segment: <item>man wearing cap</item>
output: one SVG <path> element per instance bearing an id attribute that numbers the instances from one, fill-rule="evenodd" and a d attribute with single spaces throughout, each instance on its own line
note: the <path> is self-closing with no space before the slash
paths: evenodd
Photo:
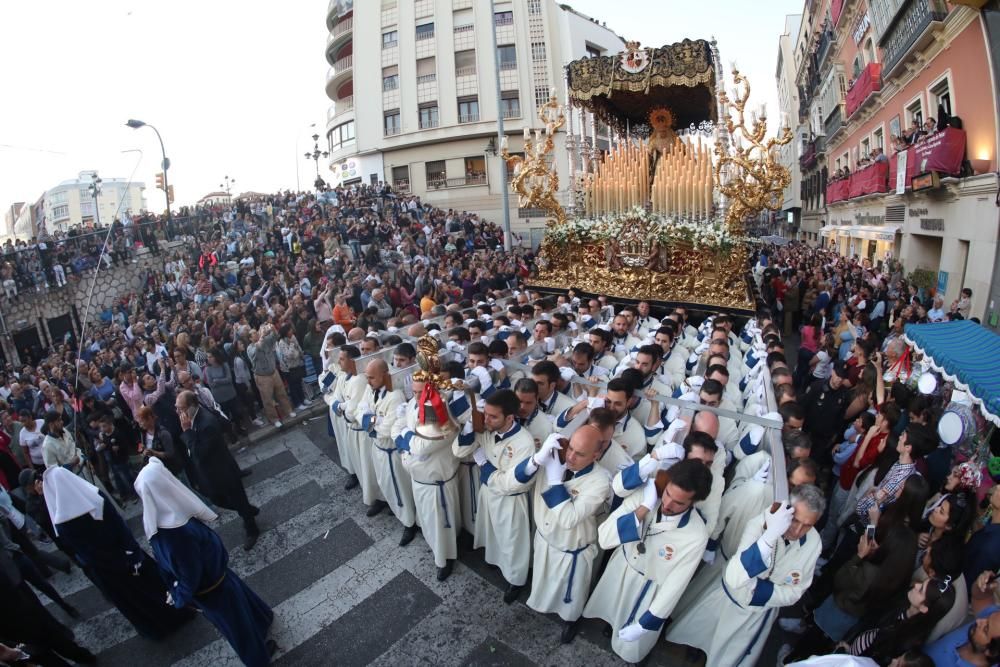
<path id="1" fill-rule="evenodd" d="M 76 444 L 73 436 L 64 426 L 62 414 L 51 410 L 45 416 L 45 428 L 47 432 L 42 444 L 42 456 L 46 469 L 56 467 L 64 467 L 77 474 L 83 470 L 83 460 L 82 453 Z"/>

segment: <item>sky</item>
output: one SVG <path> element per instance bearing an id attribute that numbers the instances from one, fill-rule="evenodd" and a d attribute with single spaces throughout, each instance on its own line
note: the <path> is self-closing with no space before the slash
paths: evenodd
<path id="1" fill-rule="evenodd" d="M 158 127 L 172 165 L 168 176 L 178 204 L 191 203 L 219 187 L 226 175 L 235 180 L 234 191 L 266 191 L 311 186 L 316 166 L 302 155 L 313 147 L 310 135 L 317 133 L 324 148 L 326 112 L 331 102 L 325 95 L 326 0 L 292 0 L 280 3 L 257 0 L 175 0 L 157 3 L 138 0 L 0 2 L 0 131 L 0 207 L 19 201 L 35 202 L 46 189 L 93 168 L 104 178 L 123 178 L 144 182 L 150 210 L 163 210 L 162 192 L 154 189 L 154 174 L 160 170 L 160 148 L 153 130 L 127 128 L 124 121 L 135 117 Z M 574 0 L 571 6 L 603 22 L 622 36 L 652 47 L 688 38 L 717 38 L 724 64 L 734 59 L 758 92 L 753 99 L 767 102 L 771 117 L 778 118 L 774 74 L 784 15 L 801 11 L 802 0 L 769 0 L 752 4 L 742 0 L 649 0 L 609 3 L 605 0 Z"/>

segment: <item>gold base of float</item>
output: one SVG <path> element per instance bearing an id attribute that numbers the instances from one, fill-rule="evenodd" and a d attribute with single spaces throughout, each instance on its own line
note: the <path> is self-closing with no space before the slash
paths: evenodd
<path id="1" fill-rule="evenodd" d="M 610 256 L 611 245 L 585 244 L 570 244 L 553 251 L 544 247 L 546 263 L 529 282 L 531 287 L 554 290 L 577 289 L 587 293 L 600 294 L 613 298 L 689 304 L 730 310 L 753 311 L 754 305 L 746 280 L 748 253 L 742 245 L 726 254 L 695 251 L 694 246 L 677 243 L 661 249 L 659 256 L 660 265 L 656 269 L 623 264 L 613 269 Z"/>

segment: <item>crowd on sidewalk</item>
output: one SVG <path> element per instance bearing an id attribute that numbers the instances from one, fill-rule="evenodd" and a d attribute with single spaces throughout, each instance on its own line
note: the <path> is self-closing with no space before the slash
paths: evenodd
<path id="1" fill-rule="evenodd" d="M 968 317 L 968 294 L 946 309 L 906 284 L 896 266 L 870 265 L 797 244 L 760 251 L 755 272 L 763 296 L 755 316 L 743 321 L 722 313 L 695 319 L 684 307 L 655 312 L 647 302 L 623 306 L 573 290 L 548 296 L 522 288 L 533 267 L 530 251 L 504 252 L 497 227 L 465 212 L 440 210 L 363 185 L 317 196 L 288 194 L 214 213 L 196 230 L 187 254 L 163 253 L 164 264 L 75 347 L 69 344 L 4 377 L 0 472 L 4 534 L 25 549 L 0 550 L 0 575 L 24 621 L 0 624 L 0 639 L 24 643 L 48 660 L 92 658 L 39 602 L 30 584 L 46 595 L 44 569 L 70 565 L 31 543 L 47 538 L 84 571 L 142 634 L 159 638 L 185 622 L 189 605 L 204 609 L 246 664 L 266 664 L 276 648 L 266 637 L 273 613 L 225 567 L 225 550 L 209 526 L 217 514 L 203 502 L 238 512 L 251 550 L 260 530 L 225 441 L 244 437 L 258 413 L 278 429 L 321 394 L 347 482 L 370 517 L 390 509 L 406 548 L 422 533 L 441 579 L 451 576 L 460 547 L 479 549 L 507 580 L 502 602 L 512 605 L 529 588 L 526 605 L 561 620 L 560 642 L 572 642 L 582 618 L 602 619 L 616 655 L 640 663 L 661 639 L 705 652 L 708 665 L 755 664 L 772 632 L 799 637 L 783 651 L 782 661 L 851 658 L 854 664 L 938 665 L 993 664 L 1000 658 L 1000 511 L 992 477 L 1000 473 L 997 447 L 969 399 L 913 356 L 900 337 L 903 324 Z M 140 497 L 152 559 L 128 536 L 114 506 Z M 977 434 L 941 438 L 937 417 L 956 406 L 968 409 Z M 129 568 L 147 582 L 123 594 L 120 581 Z M 97 564 L 131 555 L 111 574 Z M 115 540 L 124 550 L 102 555 L 97 548 Z M 144 601 L 168 596 L 170 606 Z"/>

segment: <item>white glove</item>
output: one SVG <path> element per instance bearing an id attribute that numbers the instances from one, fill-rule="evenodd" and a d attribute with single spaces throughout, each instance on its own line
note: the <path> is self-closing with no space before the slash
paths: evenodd
<path id="1" fill-rule="evenodd" d="M 761 467 L 753 477 L 753 481 L 764 483 L 768 483 L 771 464 L 771 459 L 767 458 Z"/>
<path id="2" fill-rule="evenodd" d="M 476 400 L 476 410 L 479 412 L 483 412 L 485 407 L 485 399 L 480 398 Z"/>
<path id="3" fill-rule="evenodd" d="M 647 454 L 642 457 L 638 462 L 639 468 L 639 475 L 642 480 L 647 480 L 658 471 L 659 462 L 653 455 Z"/>
<path id="4" fill-rule="evenodd" d="M 695 348 L 694 353 L 696 355 L 700 355 L 706 351 L 707 351 L 709 347 L 709 343 L 707 341 L 703 341 Z"/>
<path id="5" fill-rule="evenodd" d="M 555 349 L 555 342 L 554 338 L 550 337 L 544 337 L 544 349 L 546 353 L 553 353 Z"/>
<path id="6" fill-rule="evenodd" d="M 515 319 L 510 321 L 510 326 L 515 328 L 519 328 L 523 325 L 522 321 Z"/>
<path id="7" fill-rule="evenodd" d="M 712 550 L 706 549 L 703 554 L 702 559 L 705 563 L 709 565 L 713 564 L 716 557 L 716 551 Z"/>
<path id="8" fill-rule="evenodd" d="M 671 422 L 664 434 L 661 441 L 663 444 L 670 443 L 676 443 L 680 438 L 678 437 L 688 426 L 685 421 L 676 419 L 676 414 L 675 417 Z"/>
<path id="9" fill-rule="evenodd" d="M 488 460 L 485 451 L 481 446 L 473 453 L 473 457 L 476 464 L 481 467 L 486 464 Z"/>
<path id="10" fill-rule="evenodd" d="M 547 481 L 550 486 L 561 484 L 563 483 L 562 477 L 566 468 L 565 464 L 561 463 L 555 454 L 548 456 L 544 463 L 544 467 Z"/>
<path id="11" fill-rule="evenodd" d="M 457 342 L 452 340 L 448 340 L 445 345 L 446 349 L 450 351 L 458 351 L 462 349 L 462 346 Z"/>
<path id="12" fill-rule="evenodd" d="M 766 513 L 765 518 L 765 530 L 762 537 L 763 541 L 772 546 L 776 544 L 788 530 L 794 517 L 794 507 L 784 502 L 775 511 Z"/>
<path id="13" fill-rule="evenodd" d="M 481 393 L 486 391 L 494 384 L 488 370 L 483 367 L 475 367 L 468 372 L 479 380 Z"/>
<path id="14" fill-rule="evenodd" d="M 358 410 L 360 415 L 372 414 L 372 410 L 368 404 L 363 402 L 359 404 Z"/>
<path id="15" fill-rule="evenodd" d="M 667 441 L 653 449 L 653 456 L 659 461 L 678 461 L 684 459 L 685 455 L 684 447 L 671 441 Z"/>
<path id="16" fill-rule="evenodd" d="M 655 484 L 655 477 L 651 477 L 646 483 L 643 492 L 643 499 L 642 506 L 646 507 L 651 512 L 656 510 L 660 503 L 660 496 L 657 492 Z"/>
<path id="17" fill-rule="evenodd" d="M 165 601 L 167 605 L 173 607 L 174 605 L 174 600 L 170 591 L 167 591 L 166 595 L 166 599 Z"/>
<path id="18" fill-rule="evenodd" d="M 619 630 L 618 635 L 621 640 L 629 642 L 636 641 L 649 631 L 637 623 L 633 623 Z"/>
<path id="19" fill-rule="evenodd" d="M 499 373 L 499 372 L 503 371 L 504 367 L 503 363 L 498 359 L 491 359 L 489 363 L 489 367 Z"/>
<path id="20" fill-rule="evenodd" d="M 533 455 L 533 459 L 536 465 L 541 466 L 545 465 L 547 460 L 557 451 L 561 450 L 560 435 L 556 433 L 551 433 L 543 443 L 538 452 Z"/>
<path id="21" fill-rule="evenodd" d="M 603 408 L 605 404 L 605 399 L 602 397 L 588 397 L 587 402 L 587 407 L 591 410 L 599 408 Z"/>
<path id="22" fill-rule="evenodd" d="M 396 414 L 397 418 L 401 418 L 405 417 L 408 406 L 407 402 L 397 406 L 396 410 Z"/>

